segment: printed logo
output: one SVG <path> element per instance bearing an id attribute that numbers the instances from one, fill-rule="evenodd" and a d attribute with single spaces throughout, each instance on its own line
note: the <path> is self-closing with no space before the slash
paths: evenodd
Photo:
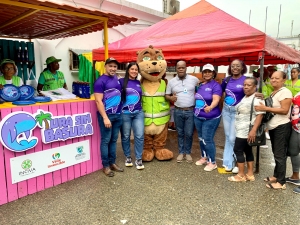
<path id="1" fill-rule="evenodd" d="M 54 160 L 60 158 L 60 153 L 56 153 L 52 154 L 53 161 Z"/>
<path id="2" fill-rule="evenodd" d="M 21 167 L 25 170 L 26 169 L 30 169 L 32 165 L 32 161 L 28 159 L 27 159 L 22 162 Z"/>
<path id="3" fill-rule="evenodd" d="M 3 118 L 0 124 L 0 132 L 1 136 L 0 140 L 3 145 L 4 146 L 11 151 L 20 152 L 33 148 L 38 144 L 38 138 L 33 135 L 33 131 L 37 126 L 41 128 L 41 132 L 42 142 L 46 144 L 52 142 L 70 139 L 83 136 L 92 135 L 93 133 L 92 119 L 90 113 L 76 114 L 70 116 L 66 115 L 62 116 L 53 116 L 50 112 L 46 112 L 42 110 L 38 110 L 36 114 L 31 114 L 27 112 L 20 111 L 12 113 Z"/>
<path id="4" fill-rule="evenodd" d="M 31 160 L 27 159 L 25 160 L 21 163 L 21 166 L 23 170 L 21 171 L 19 171 L 19 176 L 24 176 L 35 173 L 36 171 L 37 170 L 33 167 L 32 166 L 33 164 Z"/>
<path id="5" fill-rule="evenodd" d="M 210 88 L 205 88 L 205 91 L 212 91 L 212 89 Z"/>
<path id="6" fill-rule="evenodd" d="M 134 89 L 130 88 L 126 88 L 126 101 L 123 105 L 122 111 L 123 110 L 128 110 L 129 112 L 133 112 L 136 104 L 139 102 L 140 98 L 140 96 L 138 92 Z"/>
<path id="7" fill-rule="evenodd" d="M 53 158 L 52 164 L 48 165 L 48 168 L 60 165 L 65 163 L 65 161 L 60 159 L 61 156 L 60 153 L 55 153 L 53 154 L 52 155 L 52 160 Z"/>
<path id="8" fill-rule="evenodd" d="M 237 88 L 243 88 L 243 85 L 237 84 L 239 85 L 236 85 Z"/>
<path id="9" fill-rule="evenodd" d="M 30 114 L 26 112 L 14 112 L 3 118 L 0 124 L 1 136 L 0 140 L 3 145 L 8 149 L 12 151 L 21 152 L 35 147 L 38 143 L 38 139 L 32 135 L 32 130 L 37 126 L 35 118 Z"/>
<path id="10" fill-rule="evenodd" d="M 198 116 L 199 115 L 201 110 L 205 107 L 206 103 L 206 102 L 202 96 L 203 95 L 201 95 L 198 93 L 196 93 L 195 96 L 196 101 L 195 106 L 194 112 L 195 116 Z"/>
<path id="11" fill-rule="evenodd" d="M 86 157 L 86 152 L 85 154 L 83 146 L 78 146 L 76 149 L 78 154 L 75 155 L 75 158 L 76 160 L 80 160 Z"/>

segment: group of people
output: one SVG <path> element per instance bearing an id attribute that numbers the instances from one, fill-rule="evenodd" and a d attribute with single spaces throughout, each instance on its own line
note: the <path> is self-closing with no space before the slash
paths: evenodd
<path id="1" fill-rule="evenodd" d="M 53 56 L 51 56 L 46 59 L 46 67 L 40 75 L 38 81 L 37 92 L 40 93 L 40 91 L 55 90 L 53 89 L 63 88 L 67 89 L 67 87 L 64 75 L 60 70 L 59 72 L 59 63 L 62 59 L 58 59 Z M 0 89 L 2 89 L 4 85 L 8 84 L 12 84 L 18 87 L 22 86 L 24 84 L 22 78 L 18 76 L 18 69 L 16 65 L 15 61 L 14 61 L 10 59 L 3 59 L 0 63 L 0 70 L 1 74 L 0 79 Z"/>
<path id="2" fill-rule="evenodd" d="M 217 168 L 216 159 L 216 149 L 214 137 L 222 116 L 224 125 L 225 145 L 223 156 L 223 166 L 225 170 L 237 173 L 235 176 L 231 176 L 227 179 L 232 182 L 254 181 L 253 167 L 254 159 L 252 148 L 248 143 L 255 140 L 256 132 L 262 121 L 264 113 L 269 112 L 275 115 L 266 123 L 270 137 L 275 163 L 274 172 L 272 176 L 265 178 L 267 188 L 278 189 L 286 189 L 286 181 L 300 186 L 299 169 L 300 165 L 299 130 L 298 125 L 300 102 L 300 86 L 298 82 L 299 68 L 292 69 L 292 81 L 286 81 L 286 74 L 272 66 L 267 68 L 264 74 L 263 87 L 264 95 L 257 93 L 258 81 L 255 77 L 246 77 L 247 67 L 243 61 L 237 59 L 232 61 L 228 69 L 229 76 L 223 80 L 222 85 L 215 81 L 216 73 L 213 65 L 209 64 L 204 65 L 202 70 L 203 82 L 199 82 L 197 78 L 186 73 L 187 67 L 185 61 L 179 61 L 176 65 L 177 75 L 167 83 L 165 98 L 174 104 L 174 120 L 178 137 L 178 145 L 179 153 L 177 157 L 177 163 L 185 161 L 192 163 L 191 151 L 194 128 L 197 130 L 201 156 L 195 165 L 205 165 L 204 171 L 212 171 Z M 139 71 L 138 63 L 130 63 L 126 70 L 125 77 L 119 80 L 115 74 L 119 63 L 113 58 L 108 58 L 105 63 L 105 74 L 97 79 L 94 85 L 96 103 L 98 108 L 98 120 L 101 132 L 101 154 L 103 166 L 103 172 L 108 176 L 114 176 L 114 172 L 121 172 L 125 170 L 116 164 L 116 144 L 120 130 L 121 132 L 122 147 L 126 158 L 124 166 L 133 166 L 130 148 L 130 135 L 133 130 L 134 138 L 135 164 L 137 169 L 144 169 L 142 158 L 144 135 L 144 114 L 141 101 L 142 89 L 140 82 L 137 78 Z M 286 178 L 286 164 L 287 156 L 292 156 L 293 176 Z M 269 106 L 264 105 L 263 97 L 272 97 L 273 105 Z M 292 101 L 297 121 L 291 123 L 291 113 Z M 223 107 L 221 111 L 220 102 L 224 95 Z M 294 189 L 295 193 L 300 193 L 300 187 Z M 247 166 L 247 174 L 245 170 L 245 162 Z"/>

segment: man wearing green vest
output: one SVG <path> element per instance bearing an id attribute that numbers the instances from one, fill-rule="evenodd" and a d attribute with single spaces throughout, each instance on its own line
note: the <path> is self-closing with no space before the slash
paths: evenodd
<path id="1" fill-rule="evenodd" d="M 17 68 L 14 61 L 9 59 L 3 59 L 0 64 L 0 69 L 2 74 L 0 77 L 0 89 L 2 89 L 4 84 L 12 84 L 18 87 L 23 85 L 23 82 L 21 78 L 17 76 Z"/>
<path id="2" fill-rule="evenodd" d="M 59 63 L 62 59 L 57 59 L 53 56 L 46 58 L 46 63 L 47 67 L 44 70 L 40 75 L 37 88 L 38 93 L 40 93 L 40 91 L 45 91 L 54 90 L 59 88 L 63 88 L 67 89 L 66 80 L 65 82 L 64 74 L 60 71 L 58 71 L 59 67 Z"/>

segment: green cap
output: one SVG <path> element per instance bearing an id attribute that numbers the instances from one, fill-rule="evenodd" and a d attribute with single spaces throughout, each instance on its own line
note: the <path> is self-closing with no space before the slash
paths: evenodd
<path id="1" fill-rule="evenodd" d="M 9 59 L 3 59 L 0 63 L 0 67 L 2 67 L 2 65 L 9 63 L 14 65 L 16 68 L 15 62 L 13 60 Z"/>
<path id="2" fill-rule="evenodd" d="M 51 56 L 46 59 L 46 64 L 44 65 L 48 65 L 54 62 L 58 62 L 63 61 L 61 59 L 57 59 L 53 56 Z"/>
<path id="3" fill-rule="evenodd" d="M 258 69 L 255 69 L 251 72 L 257 73 Z"/>

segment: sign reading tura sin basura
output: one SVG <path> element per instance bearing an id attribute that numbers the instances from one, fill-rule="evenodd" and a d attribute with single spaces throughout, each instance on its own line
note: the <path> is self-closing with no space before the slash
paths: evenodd
<path id="1" fill-rule="evenodd" d="M 93 134 L 92 118 L 90 113 L 75 114 L 71 116 L 70 115 L 58 116 L 53 116 L 51 112 L 39 110 L 34 114 L 22 111 L 14 112 L 4 117 L 0 123 L 1 143 L 8 149 L 12 151 L 19 152 L 25 151 L 34 148 L 38 143 L 38 138 L 33 135 L 33 130 L 37 127 L 41 128 L 41 132 L 42 142 L 46 144 L 58 141 L 64 141 L 68 139 L 76 138 Z"/>

